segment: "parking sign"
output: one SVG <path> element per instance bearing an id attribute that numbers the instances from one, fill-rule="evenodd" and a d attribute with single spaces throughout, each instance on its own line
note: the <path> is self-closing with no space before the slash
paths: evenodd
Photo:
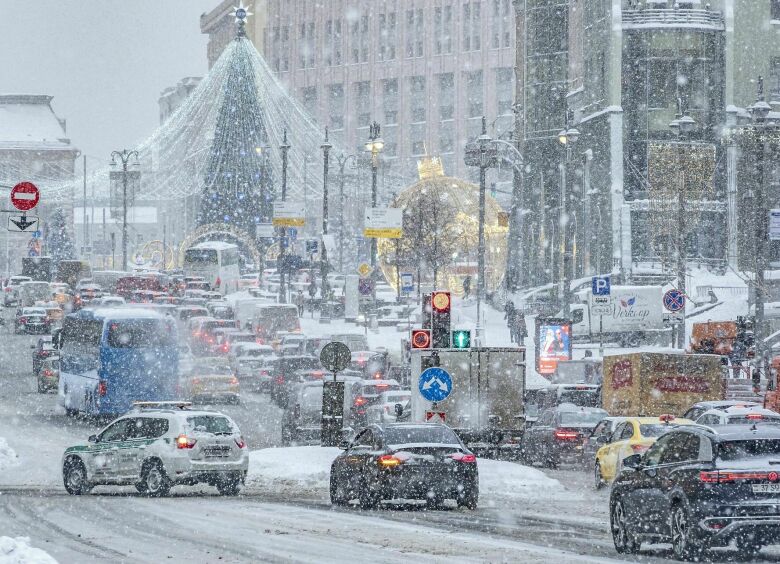
<path id="1" fill-rule="evenodd" d="M 592 295 L 597 296 L 610 296 L 610 277 L 606 276 L 600 277 L 596 276 L 592 278 Z"/>

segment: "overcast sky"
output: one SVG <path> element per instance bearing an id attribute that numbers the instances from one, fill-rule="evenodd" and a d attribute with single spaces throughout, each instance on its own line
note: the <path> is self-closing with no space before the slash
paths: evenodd
<path id="1" fill-rule="evenodd" d="M 133 146 L 150 135 L 159 122 L 158 99 L 160 92 L 187 76 L 202 76 L 207 70 L 206 49 L 207 37 L 199 32 L 199 15 L 218 5 L 220 0 L 0 0 L 0 93 L 52 94 L 54 108 L 59 117 L 67 119 L 67 133 L 74 144 L 86 154 L 108 162 L 111 150 Z"/>

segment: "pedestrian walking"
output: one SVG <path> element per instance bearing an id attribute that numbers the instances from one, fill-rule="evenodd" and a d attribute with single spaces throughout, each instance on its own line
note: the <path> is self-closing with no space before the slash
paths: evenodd
<path id="1" fill-rule="evenodd" d="M 516 310 L 514 305 L 512 301 L 507 301 L 505 305 L 505 313 L 504 318 L 510 331 L 510 338 L 513 343 L 515 342 L 516 331 L 515 322 Z"/>
<path id="2" fill-rule="evenodd" d="M 299 289 L 297 293 L 294 297 L 294 303 L 298 309 L 298 313 L 299 317 L 303 317 L 304 310 L 305 298 L 303 292 Z"/>
<path id="3" fill-rule="evenodd" d="M 516 310 L 515 315 L 514 323 L 515 331 L 515 340 L 514 342 L 520 345 L 524 344 L 524 340 L 528 335 L 524 313 L 520 310 Z"/>
<path id="4" fill-rule="evenodd" d="M 462 285 L 464 294 L 464 299 L 468 299 L 470 296 L 471 284 L 472 280 L 470 275 L 466 275 L 466 276 L 463 281 Z"/>

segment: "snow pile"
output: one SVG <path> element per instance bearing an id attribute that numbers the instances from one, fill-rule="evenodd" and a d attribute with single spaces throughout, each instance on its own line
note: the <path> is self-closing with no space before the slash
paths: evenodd
<path id="1" fill-rule="evenodd" d="M 341 451 L 334 447 L 303 446 L 299 447 L 271 448 L 257 450 L 250 452 L 249 470 L 246 485 L 247 489 L 257 489 L 269 493 L 284 495 L 304 496 L 314 494 L 318 496 L 329 495 L 329 485 L 330 465 Z"/>
<path id="2" fill-rule="evenodd" d="M 0 536 L 0 564 L 57 564 L 56 560 L 43 550 L 30 546 L 30 539 L 27 537 L 18 537 L 14 538 L 5 536 Z"/>
<path id="3" fill-rule="evenodd" d="M 311 496 L 328 498 L 329 494 L 329 477 L 331 464 L 341 451 L 334 447 L 302 446 L 300 447 L 270 448 L 252 451 L 250 455 L 249 471 L 246 484 L 247 490 L 257 490 L 273 495 L 303 497 Z M 501 500 L 522 500 L 529 501 L 559 497 L 570 499 L 578 494 L 565 489 L 559 481 L 548 477 L 541 471 L 512 462 L 478 459 L 480 479 L 480 497 L 485 503 L 492 504 Z"/>
<path id="4" fill-rule="evenodd" d="M 15 451 L 9 446 L 4 438 L 0 436 L 0 470 L 14 466 L 18 466 L 20 462 L 19 458 Z"/>

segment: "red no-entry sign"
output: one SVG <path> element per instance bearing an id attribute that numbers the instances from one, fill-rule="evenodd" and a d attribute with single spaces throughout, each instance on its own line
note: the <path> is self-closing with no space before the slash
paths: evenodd
<path id="1" fill-rule="evenodd" d="M 11 194 L 11 202 L 14 207 L 21 211 L 27 211 L 32 209 L 39 203 L 40 195 L 38 188 L 30 182 L 22 182 L 13 187 Z"/>

